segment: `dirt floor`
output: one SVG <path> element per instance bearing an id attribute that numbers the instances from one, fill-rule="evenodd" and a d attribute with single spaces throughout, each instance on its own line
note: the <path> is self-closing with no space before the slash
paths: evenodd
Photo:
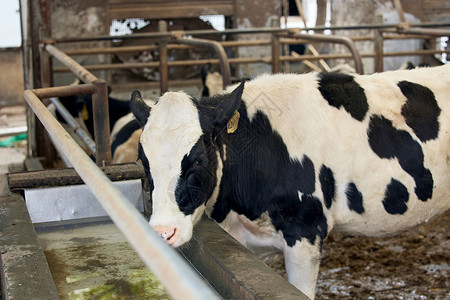
<path id="1" fill-rule="evenodd" d="M 383 238 L 352 237 L 339 234 L 331 234 L 325 242 L 322 262 L 316 292 L 316 299 L 450 299 L 450 210 L 428 223 L 393 237 Z M 271 260 L 268 264 L 275 268 L 281 275 L 286 277 L 280 254 L 280 259 Z"/>

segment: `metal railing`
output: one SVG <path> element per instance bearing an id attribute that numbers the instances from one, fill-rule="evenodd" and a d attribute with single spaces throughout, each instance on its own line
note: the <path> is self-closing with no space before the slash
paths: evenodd
<path id="1" fill-rule="evenodd" d="M 335 59 L 340 58 L 353 59 L 357 73 L 363 73 L 361 57 L 373 57 L 375 61 L 375 71 L 379 72 L 383 71 L 383 58 L 388 56 L 415 55 L 450 53 L 450 50 L 430 50 L 408 51 L 383 53 L 383 43 L 384 39 L 425 38 L 450 35 L 450 28 L 439 29 L 435 27 L 450 27 L 450 23 L 432 23 L 410 24 L 381 24 L 350 26 L 332 26 L 326 27 L 322 26 L 294 29 L 268 28 L 228 29 L 221 31 L 210 30 L 176 31 L 168 32 L 160 22 L 160 32 L 144 33 L 121 36 L 101 36 L 82 39 L 76 38 L 51 39 L 43 40 L 43 43 L 66 43 L 84 41 L 119 40 L 151 38 L 160 38 L 159 45 L 132 46 L 126 47 L 110 47 L 89 49 L 71 50 L 66 51 L 72 55 L 110 53 L 123 53 L 158 49 L 160 53 L 159 61 L 150 62 L 90 65 L 84 67 L 89 70 L 103 70 L 145 68 L 155 68 L 161 72 L 160 90 L 163 94 L 168 88 L 168 68 L 181 66 L 200 65 L 208 63 L 219 64 L 224 76 L 224 85 L 228 84 L 229 64 L 263 63 L 272 65 L 272 72 L 280 72 L 280 62 L 293 62 L 309 60 Z M 280 48 L 284 45 L 321 42 L 343 44 L 349 50 L 350 54 L 326 54 L 294 56 L 283 54 Z M 173 49 L 186 49 L 190 47 L 200 45 L 214 48 L 218 58 L 190 60 L 167 61 L 167 51 Z M 272 55 L 264 57 L 227 57 L 223 49 L 227 47 L 247 47 L 264 45 L 272 47 Z M 267 39 L 243 41 L 215 41 L 200 38 L 205 35 L 248 35 L 251 34 L 269 34 L 273 38 Z M 375 34 L 356 37 L 346 37 L 334 35 L 308 34 L 304 33 L 308 31 L 343 30 L 373 30 Z M 374 45 L 374 53 L 359 53 L 356 49 L 355 42 L 372 41 Z M 54 72 L 63 72 L 68 70 L 61 68 L 53 68 Z"/>

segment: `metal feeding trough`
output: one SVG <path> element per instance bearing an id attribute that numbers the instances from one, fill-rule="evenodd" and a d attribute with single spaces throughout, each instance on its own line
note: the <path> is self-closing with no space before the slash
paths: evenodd
<path id="1" fill-rule="evenodd" d="M 70 169 L 12 173 L 0 176 L 0 236 L 2 291 L 3 299 L 84 299 L 115 297 L 133 299 L 178 299 L 169 293 L 129 243 L 127 238 L 109 219 L 106 213 L 75 172 Z M 233 299 L 307 299 L 304 295 L 272 270 L 209 219 L 203 218 L 195 228 L 192 240 L 175 254 L 188 261 L 208 286 L 213 288 L 214 298 Z M 103 172 L 112 180 L 123 179 L 112 182 L 142 214 L 146 197 L 142 187 L 143 170 L 135 164 L 104 167 Z M 200 296 L 189 299 L 210 299 Z"/>
<path id="2" fill-rule="evenodd" d="M 85 184 L 57 187 L 24 189 L 25 202 L 32 222 L 35 226 L 39 243 L 43 250 L 59 295 L 63 299 L 90 299 L 94 297 L 104 297 L 108 298 L 116 296 L 146 299 L 169 299 L 167 292 L 157 278 L 143 263 L 118 228 L 108 220 L 108 215 Z M 140 179 L 123 181 L 113 183 L 130 201 L 139 211 L 143 212 L 143 202 L 142 185 Z"/>
<path id="3" fill-rule="evenodd" d="M 70 185 L 70 186 L 24 189 L 24 194 L 28 211 L 31 219 L 35 225 L 39 225 L 43 223 L 61 223 L 59 224 L 88 222 L 94 220 L 100 220 L 109 216 L 86 185 Z M 141 179 L 127 180 L 113 183 L 127 198 L 133 206 L 141 212 L 144 211 Z"/>

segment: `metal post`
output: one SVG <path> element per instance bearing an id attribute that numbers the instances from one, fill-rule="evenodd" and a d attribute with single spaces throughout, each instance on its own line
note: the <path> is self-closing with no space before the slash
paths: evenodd
<path id="1" fill-rule="evenodd" d="M 167 58 L 168 54 L 167 45 L 167 38 L 161 38 L 159 41 L 159 61 L 160 83 L 160 91 L 161 95 L 168 91 L 168 62 Z M 159 32 L 167 32 L 167 22 L 162 20 L 161 19 L 158 23 L 158 28 Z"/>
<path id="2" fill-rule="evenodd" d="M 350 38 L 346 37 L 338 36 L 333 36 L 320 34 L 308 35 L 310 34 L 305 34 L 291 30 L 290 32 L 290 36 L 296 38 L 315 41 L 323 42 L 327 42 L 341 44 L 347 47 L 351 54 L 355 64 L 356 73 L 363 74 L 363 66 L 361 56 L 356 47 L 354 42 Z"/>
<path id="3" fill-rule="evenodd" d="M 219 42 L 210 40 L 194 38 L 187 38 L 179 37 L 175 39 L 178 43 L 197 46 L 205 46 L 213 48 L 218 56 L 222 76 L 223 80 L 223 88 L 229 85 L 231 81 L 231 74 L 229 62 L 225 51 L 223 47 Z"/>
<path id="4" fill-rule="evenodd" d="M 382 30 L 375 30 L 374 33 L 375 34 L 374 41 L 375 62 L 375 72 L 383 72 L 384 68 L 383 63 L 384 65 L 383 52 L 383 34 Z"/>
<path id="5" fill-rule="evenodd" d="M 271 43 L 272 57 L 271 61 L 272 67 L 272 73 L 275 74 L 280 72 L 280 43 L 279 36 L 275 33 L 272 34 Z"/>
<path id="6" fill-rule="evenodd" d="M 73 117 L 63 104 L 57 98 L 53 97 L 49 101 L 54 104 L 56 109 L 67 123 L 74 131 L 80 138 L 83 143 L 84 143 L 86 147 L 82 149 L 91 155 L 94 155 L 96 151 L 95 143 L 90 136 L 80 125 Z"/>
<path id="7" fill-rule="evenodd" d="M 96 161 L 99 166 L 107 165 L 111 163 L 110 131 L 109 116 L 108 89 L 105 81 L 101 79 L 98 79 L 92 82 L 96 90 L 96 92 L 92 96 L 93 116 L 94 126 L 94 131 L 96 146 Z"/>
<path id="8" fill-rule="evenodd" d="M 50 56 L 44 49 L 42 45 L 39 46 L 40 58 L 41 58 L 40 65 L 41 83 L 44 88 L 48 87 L 53 86 L 52 65 L 52 60 Z M 56 151 L 48 134 L 43 130 L 40 124 L 36 127 L 40 129 L 38 135 L 41 135 L 41 139 L 45 142 L 39 146 L 44 149 L 43 154 L 41 151 L 41 155 L 45 157 L 45 165 L 50 167 L 54 166 L 57 158 Z M 49 103 L 48 99 L 41 98 L 46 107 Z M 41 31 L 41 37 L 44 36 Z"/>
<path id="9" fill-rule="evenodd" d="M 80 79 L 85 83 L 91 83 L 98 78 L 95 76 L 80 65 L 73 59 L 67 55 L 63 52 L 52 45 L 46 45 L 45 48 L 48 52 L 56 58 L 62 63 L 66 66 Z"/>

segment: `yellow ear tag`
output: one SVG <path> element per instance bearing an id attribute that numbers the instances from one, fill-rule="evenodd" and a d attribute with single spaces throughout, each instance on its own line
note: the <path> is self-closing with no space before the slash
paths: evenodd
<path id="1" fill-rule="evenodd" d="M 229 133 L 233 133 L 237 130 L 240 116 L 239 112 L 236 110 L 231 118 L 228 122 L 227 125 L 227 132 Z"/>
<path id="2" fill-rule="evenodd" d="M 82 110 L 81 114 L 83 119 L 84 121 L 85 119 L 85 121 L 89 119 L 89 115 L 86 104 L 84 104 Z"/>

